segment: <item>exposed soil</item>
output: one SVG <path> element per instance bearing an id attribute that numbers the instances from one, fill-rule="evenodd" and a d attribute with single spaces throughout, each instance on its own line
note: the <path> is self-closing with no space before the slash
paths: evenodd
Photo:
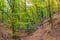
<path id="1" fill-rule="evenodd" d="M 53 17 L 53 27 L 51 27 L 51 23 L 48 22 L 43 25 L 43 28 L 42 26 L 38 26 L 38 29 L 34 32 L 30 34 L 32 35 L 27 35 L 26 33 L 20 34 L 22 35 L 26 35 L 28 36 L 21 37 L 17 37 L 17 39 L 13 39 L 9 37 L 9 34 L 13 32 L 12 31 L 11 29 L 5 30 L 3 29 L 7 26 L 6 25 L 0 24 L 0 40 L 60 40 L 60 18 L 59 20 L 60 16 L 59 18 L 58 13 L 56 13 Z"/>

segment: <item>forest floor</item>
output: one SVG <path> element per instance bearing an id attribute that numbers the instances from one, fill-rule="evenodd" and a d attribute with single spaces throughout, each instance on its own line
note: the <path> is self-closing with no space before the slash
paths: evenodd
<path id="1" fill-rule="evenodd" d="M 58 13 L 57 13 L 53 15 L 53 27 L 51 27 L 51 23 L 47 22 L 45 23 L 43 27 L 42 26 L 38 26 L 38 28 L 34 33 L 33 31 L 32 35 L 30 35 L 23 37 L 19 37 L 17 40 L 60 40 L 60 16 L 59 18 Z M 3 30 L 6 26 L 6 25 L 0 24 L 0 40 L 16 40 L 14 39 L 13 39 L 7 36 L 11 33 L 13 33 L 11 31 L 13 30 L 9 29 L 7 30 Z M 25 34 L 25 33 L 24 32 L 24 34 Z"/>

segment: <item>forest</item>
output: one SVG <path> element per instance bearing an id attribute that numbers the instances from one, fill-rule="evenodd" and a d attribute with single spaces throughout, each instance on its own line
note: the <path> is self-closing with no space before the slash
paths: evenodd
<path id="1" fill-rule="evenodd" d="M 28 35 L 33 32 L 36 31 L 38 25 L 42 24 L 43 25 L 42 23 L 44 23 L 42 22 L 51 16 L 54 15 L 53 13 L 59 10 L 60 6 L 60 1 L 58 0 L 0 0 L 0 24 L 3 24 L 7 26 L 8 27 L 4 28 L 4 30 L 8 30 L 8 29 L 12 30 L 12 33 L 8 36 L 13 37 L 14 37 L 18 35 L 21 35 L 21 31 L 26 32 Z"/>

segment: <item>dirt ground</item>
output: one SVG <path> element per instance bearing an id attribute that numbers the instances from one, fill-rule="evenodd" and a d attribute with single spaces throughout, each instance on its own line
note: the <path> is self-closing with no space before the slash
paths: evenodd
<path id="1" fill-rule="evenodd" d="M 60 16 L 59 18 L 58 14 L 55 14 L 53 17 L 53 27 L 51 27 L 51 23 L 48 22 L 43 25 L 43 28 L 42 26 L 38 26 L 38 29 L 30 35 L 24 37 L 20 37 L 17 39 L 16 40 L 60 40 L 60 18 L 59 20 Z M 5 26 L 6 28 L 6 25 L 0 24 L 0 40 L 14 40 L 16 39 L 13 39 L 7 36 L 11 33 L 11 30 L 10 29 L 6 30 L 2 30 L 4 29 Z M 25 34 L 24 32 L 23 34 Z"/>

